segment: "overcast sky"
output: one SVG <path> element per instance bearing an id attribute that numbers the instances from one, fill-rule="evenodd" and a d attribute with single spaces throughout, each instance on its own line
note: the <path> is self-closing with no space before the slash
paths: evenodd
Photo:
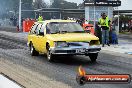
<path id="1" fill-rule="evenodd" d="M 120 7 L 118 8 L 121 10 L 132 10 L 132 0 L 121 0 L 122 2 Z"/>

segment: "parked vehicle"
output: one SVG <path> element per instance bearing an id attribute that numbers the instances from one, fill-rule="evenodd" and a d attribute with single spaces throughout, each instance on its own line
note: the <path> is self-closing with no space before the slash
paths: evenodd
<path id="1" fill-rule="evenodd" d="M 83 24 L 83 27 L 85 31 L 94 35 L 95 33 L 94 28 L 92 24 Z"/>

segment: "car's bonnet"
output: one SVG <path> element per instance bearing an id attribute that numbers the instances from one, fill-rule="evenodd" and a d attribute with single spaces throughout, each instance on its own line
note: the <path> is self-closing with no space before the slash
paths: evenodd
<path id="1" fill-rule="evenodd" d="M 68 33 L 64 34 L 49 34 L 45 36 L 51 40 L 56 41 L 88 41 L 93 40 L 97 40 L 99 39 L 95 36 L 91 34 L 87 33 Z"/>

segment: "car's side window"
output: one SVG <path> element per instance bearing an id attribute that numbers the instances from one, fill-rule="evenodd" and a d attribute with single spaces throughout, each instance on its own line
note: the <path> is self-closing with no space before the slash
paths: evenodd
<path id="1" fill-rule="evenodd" d="M 41 31 L 42 24 L 39 24 L 37 27 L 37 29 L 35 31 L 38 36 L 40 33 L 40 29 Z"/>
<path id="2" fill-rule="evenodd" d="M 35 34 L 35 31 L 38 25 L 36 24 L 34 24 L 31 29 L 30 33 L 33 34 Z"/>
<path id="3" fill-rule="evenodd" d="M 46 26 L 46 34 L 51 34 L 50 28 L 51 29 L 48 23 Z"/>
<path id="4" fill-rule="evenodd" d="M 44 33 L 45 25 L 43 24 L 40 30 L 41 33 Z"/>

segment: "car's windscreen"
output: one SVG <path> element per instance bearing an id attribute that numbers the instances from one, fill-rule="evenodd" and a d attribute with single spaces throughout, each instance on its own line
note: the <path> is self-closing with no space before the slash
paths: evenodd
<path id="1" fill-rule="evenodd" d="M 78 24 L 75 22 L 52 22 L 47 24 L 47 28 L 45 29 L 47 29 L 47 33 L 50 34 L 63 33 L 84 33 L 85 32 L 83 28 Z"/>

